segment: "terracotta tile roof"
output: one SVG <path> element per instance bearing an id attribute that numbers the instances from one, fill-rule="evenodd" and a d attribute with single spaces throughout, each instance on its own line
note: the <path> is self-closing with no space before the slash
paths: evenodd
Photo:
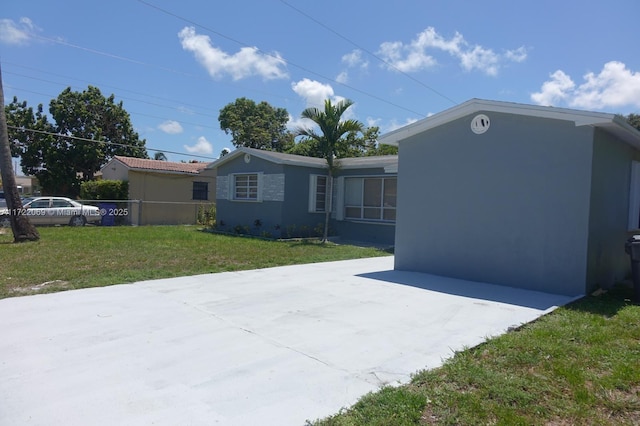
<path id="1" fill-rule="evenodd" d="M 145 159 L 121 156 L 115 156 L 114 158 L 121 162 L 131 169 L 142 170 L 149 170 L 169 172 L 176 172 L 197 174 L 202 170 L 206 168 L 209 163 L 204 162 L 192 163 L 173 162 L 157 160 Z"/>

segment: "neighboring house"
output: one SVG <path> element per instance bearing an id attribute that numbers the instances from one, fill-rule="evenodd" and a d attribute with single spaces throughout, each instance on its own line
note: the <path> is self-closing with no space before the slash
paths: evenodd
<path id="1" fill-rule="evenodd" d="M 37 194 L 40 192 L 38 179 L 34 176 L 16 176 L 15 178 L 18 189 L 21 195 L 30 195 Z"/>
<path id="2" fill-rule="evenodd" d="M 195 224 L 199 206 L 212 206 L 215 202 L 215 192 L 216 182 L 215 171 L 205 167 L 210 163 L 199 162 L 195 163 L 185 163 L 115 156 L 101 169 L 102 179 L 117 180 L 125 180 L 129 182 L 129 200 L 140 200 L 132 203 L 129 216 L 129 223 L 139 225 L 172 224 Z"/>
<path id="3" fill-rule="evenodd" d="M 640 132 L 626 123 L 625 118 L 610 114 L 473 99 L 463 104 L 383 135 L 378 142 L 399 146 L 398 206 L 395 247 L 395 269 L 424 272 L 484 282 L 568 295 L 583 295 L 598 286 L 608 287 L 629 274 L 630 263 L 623 246 L 630 234 L 640 229 Z"/>
<path id="4" fill-rule="evenodd" d="M 326 161 L 322 159 L 240 147 L 207 167 L 217 171 L 217 222 L 219 229 L 245 231 L 278 237 L 306 236 L 320 233 L 325 219 L 325 209 L 331 208 L 330 233 L 346 240 L 354 240 L 389 245 L 394 243 L 396 192 L 397 156 L 347 158 L 338 160 L 339 166 L 338 177 L 334 180 L 333 197 L 327 194 L 328 171 Z"/>

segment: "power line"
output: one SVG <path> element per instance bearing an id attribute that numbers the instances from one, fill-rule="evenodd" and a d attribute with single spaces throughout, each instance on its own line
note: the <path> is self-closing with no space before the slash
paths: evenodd
<path id="1" fill-rule="evenodd" d="M 118 91 L 127 92 L 159 100 L 180 104 L 191 107 L 207 110 L 217 111 L 217 109 L 215 108 L 192 104 L 172 99 L 160 97 L 155 95 L 151 95 L 139 92 L 103 84 L 99 84 L 100 87 L 106 87 L 118 90 Z M 53 73 L 9 62 L 3 62 L 3 66 L 7 64 L 54 76 L 70 80 L 75 80 L 85 84 L 98 86 L 98 84 L 89 81 Z M 21 77 L 44 82 L 64 86 L 68 86 L 68 84 L 17 73 L 9 71 L 5 71 L 4 74 L 12 74 Z M 133 98 L 128 98 L 121 96 L 117 96 L 124 99 L 128 99 L 157 106 L 162 106 L 166 108 L 175 108 Z M 200 113 L 198 115 L 206 115 Z"/>
<path id="2" fill-rule="evenodd" d="M 272 54 L 228 36 L 194 21 L 183 17 L 165 9 L 143 0 L 136 0 L 149 7 L 187 23 L 205 30 L 240 45 L 241 46 L 255 48 L 257 52 L 269 57 L 282 61 L 285 63 L 315 76 L 342 86 L 359 93 L 384 103 L 422 117 L 427 115 L 399 105 L 381 97 L 336 80 L 318 73 L 300 65 Z"/>
<path id="3" fill-rule="evenodd" d="M 150 67 L 154 67 L 171 73 L 180 74 L 184 76 L 192 78 L 197 77 L 192 74 L 154 64 L 147 63 L 139 60 L 126 57 L 82 46 L 67 42 L 63 40 L 34 35 L 34 38 L 46 41 L 89 52 L 95 54 L 136 64 Z"/>
<path id="4" fill-rule="evenodd" d="M 127 57 L 106 52 L 55 39 L 39 36 L 33 36 L 36 38 L 69 47 L 85 51 L 91 53 L 136 64 L 155 68 L 184 76 L 190 79 L 196 79 L 208 82 L 212 81 L 197 75 L 153 64 L 148 63 Z M 183 104 L 199 108 L 215 110 L 215 108 L 192 105 L 183 102 L 129 90 L 107 85 L 99 85 L 102 87 L 111 87 L 119 90 L 159 99 L 183 103 Z M 9 62 L 3 62 L 9 64 L 64 78 L 67 78 L 98 86 L 98 84 L 75 78 L 47 72 Z M 288 100 L 288 98 L 279 94 L 244 86 L 240 86 L 242 89 L 270 96 Z M 217 82 L 217 84 L 231 85 L 224 82 Z"/>
<path id="5" fill-rule="evenodd" d="M 27 131 L 33 133 L 43 134 L 57 137 L 65 139 L 69 139 L 87 142 L 98 143 L 100 144 L 111 145 L 128 148 L 138 148 L 130 145 L 115 142 L 96 140 L 98 139 L 91 139 L 79 137 L 71 135 L 66 135 L 59 133 L 50 132 L 34 129 L 27 128 L 8 125 L 7 128 L 22 131 Z M 187 154 L 175 151 L 171 151 L 162 149 L 157 149 L 146 147 L 142 147 L 146 150 L 150 151 L 161 152 L 180 155 L 214 160 L 218 158 L 194 154 Z"/>
<path id="6" fill-rule="evenodd" d="M 378 60 L 384 64 L 427 89 L 439 96 L 451 102 L 452 104 L 457 105 L 457 102 L 437 90 L 411 75 L 403 71 L 394 65 L 385 60 L 376 54 L 354 42 L 354 41 L 341 34 L 303 11 L 284 0 L 279 0 L 285 5 L 334 34 L 344 40 Z"/>
<path id="7" fill-rule="evenodd" d="M 133 111 L 127 109 L 127 113 L 130 115 L 147 117 L 154 118 L 161 120 L 169 120 L 178 122 L 181 124 L 190 125 L 205 128 L 213 129 L 217 130 L 219 127 L 197 123 L 194 123 L 182 120 L 177 120 L 166 117 L 162 117 L 154 115 Z M 10 85 L 6 85 L 5 87 L 22 91 L 22 92 L 31 93 L 39 95 L 44 96 L 55 98 L 55 97 L 49 94 L 41 93 L 18 87 Z M 166 108 L 170 108 L 172 107 L 163 106 Z M 163 105 L 156 105 L 159 106 Z"/>
<path id="8" fill-rule="evenodd" d="M 151 102 L 133 98 L 118 96 L 118 98 L 134 102 L 137 102 L 162 108 L 174 110 L 180 112 L 179 108 L 175 107 Z M 12 85 L 7 85 L 7 87 L 16 90 L 27 93 L 31 93 L 43 96 L 51 97 L 53 99 L 56 97 L 52 95 L 39 92 L 32 91 L 28 89 L 23 88 Z M 197 112 L 193 112 L 193 114 L 215 119 L 212 115 Z M 44 80 L 26 76 L 21 76 L 23 77 L 45 82 L 56 84 L 60 84 L 55 82 Z M 208 127 L 206 125 L 196 124 L 195 125 L 204 127 Z M 18 75 L 10 72 L 5 72 L 5 74 L 11 74 Z M 169 118 L 155 117 L 158 118 L 169 120 Z M 134 111 L 128 111 L 130 114 L 134 114 Z M 136 113 L 140 115 L 146 115 L 141 113 Z M 193 124 L 195 123 L 188 123 Z"/>

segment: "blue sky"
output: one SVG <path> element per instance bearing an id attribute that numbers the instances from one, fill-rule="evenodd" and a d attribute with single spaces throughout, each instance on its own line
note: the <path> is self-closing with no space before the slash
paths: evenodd
<path id="1" fill-rule="evenodd" d="M 229 136 L 219 129 L 218 111 L 236 98 L 245 97 L 288 109 L 291 127 L 303 124 L 299 118 L 303 108 L 320 105 L 325 98 L 354 100 L 349 117 L 380 128 L 382 133 L 446 109 L 472 98 L 519 102 L 625 114 L 640 112 L 639 1 L 519 1 L 397 0 L 389 3 L 358 0 L 325 0 L 318 2 L 297 0 L 171 1 L 167 0 L 47 1 L 5 2 L 0 13 L 0 60 L 7 103 L 15 96 L 33 106 L 43 102 L 47 110 L 49 102 L 68 86 L 81 92 L 91 84 L 122 101 L 141 137 L 146 139 L 151 156 L 155 150 L 167 151 L 170 161 L 217 158 L 223 148 L 232 146 Z"/>

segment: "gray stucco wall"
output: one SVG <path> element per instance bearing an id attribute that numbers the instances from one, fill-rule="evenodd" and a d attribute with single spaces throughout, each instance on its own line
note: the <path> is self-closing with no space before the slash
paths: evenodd
<path id="1" fill-rule="evenodd" d="M 286 192 L 281 225 L 285 236 L 289 233 L 301 236 L 307 236 L 320 224 L 324 224 L 325 213 L 313 213 L 309 212 L 309 183 L 311 174 L 322 175 L 327 175 L 326 170 L 322 169 L 292 166 L 286 167 Z"/>
<path id="2" fill-rule="evenodd" d="M 267 233 L 273 237 L 308 236 L 319 223 L 324 223 L 324 214 L 309 213 L 309 180 L 311 174 L 324 174 L 325 170 L 316 168 L 277 164 L 252 156 L 250 163 L 246 163 L 242 155 L 218 167 L 217 216 L 218 226 L 221 222 L 225 225 L 220 229 L 231 231 L 237 226 L 248 227 L 253 234 Z M 262 173 L 263 187 L 263 201 L 240 201 L 232 200 L 232 194 L 228 194 L 233 173 Z M 261 224 L 260 228 L 254 227 L 257 219 Z"/>
<path id="3" fill-rule="evenodd" d="M 602 131 L 595 131 L 594 147 L 589 234 L 587 283 L 590 290 L 596 287 L 602 287 L 607 288 L 626 277 L 630 272 L 630 264 L 629 259 L 624 250 L 624 244 L 629 235 L 627 229 L 628 223 L 631 162 L 638 153 L 630 146 L 616 139 L 611 135 Z"/>
<path id="4" fill-rule="evenodd" d="M 436 128 L 400 143 L 398 182 L 398 213 L 396 230 L 395 269 L 411 270 L 561 294 L 581 294 L 585 291 L 592 143 L 592 128 L 575 127 L 573 123 L 496 113 L 487 113 L 491 120 L 491 128 L 480 136 L 471 132 L 470 123 L 475 114 Z"/>
<path id="5" fill-rule="evenodd" d="M 234 201 L 229 193 L 230 174 L 237 173 L 258 173 L 262 172 L 263 176 L 268 175 L 283 175 L 284 171 L 282 166 L 252 156 L 250 162 L 246 163 L 242 155 L 218 167 L 217 173 L 218 177 L 217 185 L 216 217 L 219 228 L 224 230 L 231 231 L 237 226 L 250 228 L 252 233 L 272 232 L 275 224 L 280 223 L 282 212 L 282 201 L 271 201 L 278 198 L 276 194 L 272 194 L 267 199 L 260 202 L 250 201 Z M 256 220 L 260 220 L 262 224 L 258 229 L 254 225 Z"/>

